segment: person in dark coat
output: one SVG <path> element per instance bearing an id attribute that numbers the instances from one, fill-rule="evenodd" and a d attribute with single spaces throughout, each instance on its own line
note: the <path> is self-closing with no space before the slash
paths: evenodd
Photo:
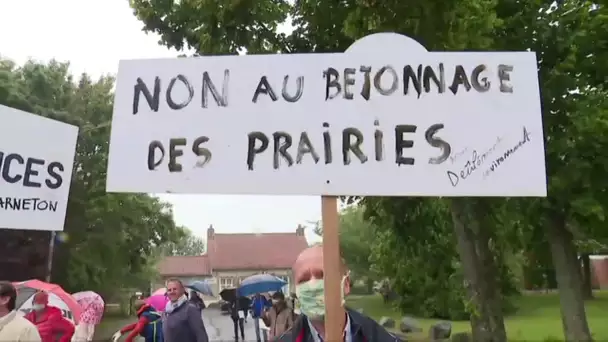
<path id="1" fill-rule="evenodd" d="M 192 291 L 189 297 L 189 302 L 197 307 L 201 310 L 203 310 L 205 307 L 204 301 L 200 297 L 196 291 Z"/>
<path id="2" fill-rule="evenodd" d="M 243 301 L 238 298 L 231 302 L 231 311 L 230 315 L 233 322 L 234 332 L 234 339 L 238 342 L 239 330 L 243 342 L 245 340 L 244 325 L 245 313 L 248 308 L 247 307 L 243 308 L 242 305 Z"/>
<path id="3" fill-rule="evenodd" d="M 296 319 L 292 328 L 274 340 L 280 342 L 313 342 L 325 340 L 325 328 L 324 317 L 325 313 L 323 271 L 323 246 L 314 246 L 303 251 L 298 257 L 292 268 L 296 287 L 296 292 L 300 307 L 301 315 Z M 343 331 L 343 341 L 354 342 L 390 342 L 401 341 L 372 319 L 360 313 L 344 308 L 344 322 L 341 327 Z M 350 291 L 350 283 L 347 268 L 342 264 L 343 276 L 342 281 L 343 295 L 348 295 Z"/>

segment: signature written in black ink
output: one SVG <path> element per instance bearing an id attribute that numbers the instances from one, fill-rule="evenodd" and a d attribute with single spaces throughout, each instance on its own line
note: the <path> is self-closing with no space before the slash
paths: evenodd
<path id="1" fill-rule="evenodd" d="M 484 173 L 484 179 L 490 175 L 494 172 L 509 158 L 528 142 L 530 141 L 530 134 L 527 130 L 525 126 L 523 128 L 523 135 L 521 140 L 515 145 L 506 150 L 506 151 L 492 161 L 489 167 Z"/>
<path id="2" fill-rule="evenodd" d="M 477 150 L 473 150 L 471 156 L 464 165 L 462 169 L 457 173 L 450 170 L 447 171 L 447 175 L 452 185 L 452 186 L 456 187 L 461 180 L 465 180 L 482 166 L 489 159 L 489 155 L 493 153 L 502 141 L 502 137 L 497 137 L 495 142 L 491 147 L 480 154 Z"/>

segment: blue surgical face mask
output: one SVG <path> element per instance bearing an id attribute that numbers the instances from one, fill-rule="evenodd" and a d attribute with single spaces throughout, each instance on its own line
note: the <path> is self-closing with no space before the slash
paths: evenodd
<path id="1" fill-rule="evenodd" d="M 312 279 L 307 282 L 296 285 L 296 293 L 300 306 L 301 312 L 312 320 L 320 320 L 324 319 L 325 312 L 324 279 Z M 345 302 L 344 297 L 344 284 L 348 276 L 344 276 L 341 283 L 341 302 L 343 306 Z"/>
<path id="2" fill-rule="evenodd" d="M 34 311 L 41 311 L 46 307 L 42 304 L 33 304 L 33 306 L 32 306 Z"/>

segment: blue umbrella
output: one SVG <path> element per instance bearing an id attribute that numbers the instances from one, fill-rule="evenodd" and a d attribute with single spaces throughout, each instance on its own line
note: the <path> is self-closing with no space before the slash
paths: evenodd
<path id="1" fill-rule="evenodd" d="M 201 293 L 208 296 L 213 296 L 213 292 L 210 285 L 205 281 L 194 281 L 194 282 L 186 286 L 186 287 Z"/>
<path id="2" fill-rule="evenodd" d="M 281 288 L 287 284 L 285 281 L 270 274 L 258 274 L 246 278 L 242 281 L 238 290 L 239 296 L 249 296 L 258 293 L 272 292 L 281 290 Z"/>

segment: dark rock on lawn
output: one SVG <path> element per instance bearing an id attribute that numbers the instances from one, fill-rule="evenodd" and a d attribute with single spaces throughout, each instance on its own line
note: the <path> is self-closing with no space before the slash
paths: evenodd
<path id="1" fill-rule="evenodd" d="M 394 319 L 385 316 L 381 318 L 378 323 L 383 327 L 386 328 L 394 328 L 396 324 Z"/>
<path id="2" fill-rule="evenodd" d="M 429 330 L 429 339 L 432 341 L 441 340 L 450 338 L 451 332 L 452 326 L 451 328 L 451 323 L 446 321 L 442 321 L 432 325 Z"/>
<path id="3" fill-rule="evenodd" d="M 406 316 L 401 319 L 400 326 L 400 331 L 404 333 L 413 333 L 422 332 L 422 330 L 419 325 L 418 321 L 411 317 Z"/>

